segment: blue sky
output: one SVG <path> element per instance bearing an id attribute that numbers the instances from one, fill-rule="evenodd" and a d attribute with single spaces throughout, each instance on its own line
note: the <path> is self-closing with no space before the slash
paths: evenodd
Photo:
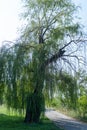
<path id="1" fill-rule="evenodd" d="M 21 12 L 21 0 L 0 0 L 0 44 L 1 46 L 1 42 L 5 40 L 12 40 L 16 39 L 18 35 L 17 32 L 18 28 L 20 25 L 19 15 Z M 87 30 L 87 0 L 73 0 L 72 1 L 76 3 L 74 4 L 81 6 L 81 9 L 80 9 L 78 14 L 80 18 L 81 17 L 82 19 L 80 20 Z"/>
<path id="2" fill-rule="evenodd" d="M 86 29 L 84 30 L 87 30 L 87 0 L 72 0 L 75 4 L 81 7 L 79 10 L 79 13 L 78 14 L 81 19 L 82 20 L 80 20 L 83 25 L 84 25 Z"/>

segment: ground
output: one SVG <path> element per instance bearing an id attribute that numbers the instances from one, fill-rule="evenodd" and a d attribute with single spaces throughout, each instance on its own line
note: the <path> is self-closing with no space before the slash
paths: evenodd
<path id="1" fill-rule="evenodd" d="M 65 130 L 87 130 L 87 123 L 84 123 L 73 118 L 72 118 L 60 113 L 61 112 L 54 111 L 56 110 L 47 109 L 45 113 L 48 118 L 54 122 L 56 126 L 59 126 Z"/>

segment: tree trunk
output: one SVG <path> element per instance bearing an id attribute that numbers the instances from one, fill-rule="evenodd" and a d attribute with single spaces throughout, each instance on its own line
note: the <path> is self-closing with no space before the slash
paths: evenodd
<path id="1" fill-rule="evenodd" d="M 42 93 L 43 86 L 44 84 L 44 80 L 45 70 L 46 66 L 56 60 L 56 59 L 61 57 L 65 51 L 64 51 L 60 49 L 59 52 L 54 55 L 49 59 L 45 60 L 45 53 L 43 49 L 43 47 L 41 52 L 41 49 L 38 56 L 38 60 L 39 62 L 40 63 L 36 64 L 34 69 L 37 71 L 34 72 L 33 79 L 35 83 L 36 81 L 35 89 L 33 93 L 29 95 L 27 103 L 26 114 L 24 122 L 29 123 L 34 122 L 38 123 L 36 122 L 39 122 L 40 117 L 41 113 L 44 109 L 45 108 L 44 97 Z M 41 41 L 41 38 L 40 39 Z M 43 44 L 43 41 L 42 42 Z"/>
<path id="2" fill-rule="evenodd" d="M 33 80 L 35 85 L 36 86 L 32 88 L 35 88 L 33 93 L 30 94 L 28 98 L 27 103 L 26 114 L 24 122 L 28 123 L 37 122 L 35 123 L 39 122 L 41 113 L 43 112 L 45 108 L 45 104 L 44 95 L 42 94 L 42 90 L 44 85 L 44 81 L 45 67 L 43 63 L 44 63 L 45 58 L 45 54 L 43 50 L 43 47 L 41 52 L 41 49 L 39 53 L 38 51 L 39 56 L 38 54 L 38 64 L 37 61 L 35 65 L 34 63 L 35 67 L 34 65 L 34 70 L 35 70 L 33 74 Z M 41 36 L 39 40 L 39 44 L 43 43 L 43 39 Z"/>
<path id="3" fill-rule="evenodd" d="M 24 122 L 27 123 L 31 123 L 35 122 L 35 123 L 39 122 L 40 118 L 41 112 L 44 111 L 45 105 L 44 101 L 44 97 L 42 93 L 37 93 L 35 90 L 35 92 L 29 95 L 27 102 L 26 114 Z"/>

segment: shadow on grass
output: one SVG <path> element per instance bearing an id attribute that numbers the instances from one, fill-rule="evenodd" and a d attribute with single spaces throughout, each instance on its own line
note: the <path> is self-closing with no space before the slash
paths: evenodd
<path id="1" fill-rule="evenodd" d="M 17 127 L 17 126 L 22 124 L 23 122 L 23 118 L 14 116 L 9 116 L 4 114 L 0 114 L 0 127 L 7 128 L 9 128 L 13 127 L 11 128 Z"/>
<path id="2" fill-rule="evenodd" d="M 57 127 L 53 125 L 53 123 L 46 118 L 45 119 L 41 119 L 41 121 L 37 124 L 34 123 L 30 124 L 25 124 L 23 121 L 23 117 L 11 116 L 6 115 L 4 114 L 0 114 L 0 130 L 28 130 L 26 129 L 31 130 L 61 130 L 59 128 L 55 128 Z"/>

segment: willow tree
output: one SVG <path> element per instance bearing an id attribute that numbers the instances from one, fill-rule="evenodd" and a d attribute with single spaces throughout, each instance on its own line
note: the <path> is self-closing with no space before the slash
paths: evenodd
<path id="1" fill-rule="evenodd" d="M 59 65 L 60 61 L 63 61 L 67 63 L 72 67 L 72 65 L 70 62 L 71 58 L 76 58 L 78 61 L 78 58 L 75 53 L 78 47 L 77 45 L 79 41 L 80 43 L 82 39 L 75 39 L 71 38 L 71 34 L 73 36 L 77 35 L 80 31 L 78 23 L 75 23 L 74 18 L 74 14 L 77 9 L 73 3 L 69 0 L 22 0 L 24 3 L 24 10 L 22 15 L 25 20 L 21 30 L 21 35 L 20 40 L 17 40 L 16 44 L 13 50 L 11 48 L 10 50 L 7 56 L 8 56 L 6 66 L 7 70 L 5 70 L 7 76 L 6 78 L 6 82 L 9 86 L 10 85 L 10 90 L 13 95 L 8 95 L 8 92 L 7 94 L 7 98 L 10 98 L 11 102 L 11 104 L 9 104 L 9 99 L 8 100 L 7 104 L 12 106 L 13 107 L 17 107 L 17 104 L 18 100 L 23 101 L 19 107 L 20 109 L 22 106 L 26 99 L 26 101 L 25 105 L 26 109 L 25 122 L 38 122 L 40 118 L 41 112 L 43 111 L 45 103 L 43 94 L 43 90 L 47 85 L 53 91 L 54 82 L 52 82 L 53 78 L 53 75 L 61 68 L 61 64 Z M 9 97 L 11 96 L 12 98 Z"/>
<path id="2" fill-rule="evenodd" d="M 42 108 L 44 104 L 44 100 L 42 92 L 44 87 L 45 85 L 46 87 L 46 77 L 47 71 L 50 72 L 53 67 L 58 68 L 57 66 L 58 60 L 63 60 L 68 63 L 70 63 L 69 62 L 67 58 L 75 57 L 74 58 L 78 59 L 77 56 L 73 55 L 75 51 L 76 47 L 76 43 L 78 43 L 80 39 L 78 40 L 74 40 L 69 36 L 73 36 L 79 33 L 79 27 L 78 23 L 75 23 L 74 18 L 74 14 L 77 9 L 71 0 L 23 0 L 24 4 L 24 10 L 22 15 L 25 20 L 24 27 L 23 25 L 22 31 L 21 40 L 25 49 L 27 49 L 31 50 L 30 54 L 31 52 L 32 72 L 32 93 L 29 95 L 27 103 L 27 107 L 26 111 L 25 122 L 35 122 L 39 121 L 40 116 Z"/>

